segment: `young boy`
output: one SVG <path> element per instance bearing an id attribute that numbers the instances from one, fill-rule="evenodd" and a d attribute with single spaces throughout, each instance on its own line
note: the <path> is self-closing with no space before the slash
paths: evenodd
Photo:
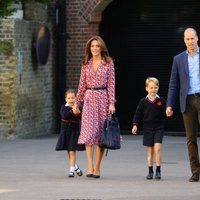
<path id="1" fill-rule="evenodd" d="M 154 172 L 153 169 L 153 163 L 154 153 L 155 155 L 156 171 L 155 175 L 155 179 L 160 180 L 161 178 L 161 146 L 163 138 L 164 132 L 164 123 L 166 104 L 166 100 L 162 97 L 158 96 L 159 84 L 158 78 L 150 77 L 146 79 L 146 86 L 145 88 L 147 92 L 147 96 L 141 99 L 137 107 L 133 120 L 132 134 L 136 134 L 137 132 L 137 128 L 138 124 L 142 124 L 143 126 L 143 145 L 148 147 L 147 148 L 147 159 L 149 172 L 146 178 L 149 179 L 153 179 Z"/>

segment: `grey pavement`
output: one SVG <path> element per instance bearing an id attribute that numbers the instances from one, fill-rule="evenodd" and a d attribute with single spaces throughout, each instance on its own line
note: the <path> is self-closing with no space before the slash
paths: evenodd
<path id="1" fill-rule="evenodd" d="M 107 157 L 103 156 L 101 175 L 101 179 L 86 178 L 87 161 L 86 160 L 85 152 L 77 152 L 77 162 L 84 172 L 83 177 L 68 178 L 68 162 L 65 151 L 59 152 L 54 151 L 57 140 L 57 136 L 34 139 L 17 139 L 12 141 L 0 140 L 0 200 L 133 200 L 186 200 L 184 199 L 197 200 L 200 196 L 200 182 L 196 183 L 191 183 L 187 181 L 191 174 L 189 167 L 187 151 L 185 141 L 185 137 L 165 136 L 163 143 L 162 181 L 150 180 L 146 180 L 145 177 L 147 173 L 146 149 L 142 144 L 142 136 L 123 135 L 122 148 L 119 150 L 110 150 Z"/>

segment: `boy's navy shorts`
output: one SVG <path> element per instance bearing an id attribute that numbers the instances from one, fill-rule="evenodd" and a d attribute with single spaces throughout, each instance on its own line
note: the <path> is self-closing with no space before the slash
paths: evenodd
<path id="1" fill-rule="evenodd" d="M 143 145 L 146 146 L 153 147 L 155 143 L 159 143 L 162 144 L 162 142 L 164 134 L 164 130 L 163 128 L 147 129 L 148 128 L 144 129 L 143 134 Z"/>

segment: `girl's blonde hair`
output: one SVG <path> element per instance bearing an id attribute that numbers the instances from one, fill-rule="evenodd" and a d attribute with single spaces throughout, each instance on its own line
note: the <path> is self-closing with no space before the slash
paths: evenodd
<path id="1" fill-rule="evenodd" d="M 146 88 L 148 86 L 150 82 L 152 82 L 159 87 L 159 80 L 157 78 L 153 77 L 148 77 L 146 80 L 145 84 Z"/>
<path id="2" fill-rule="evenodd" d="M 68 89 L 65 93 L 65 99 L 69 93 L 71 93 L 76 95 L 76 93 L 74 89 Z"/>
<path id="3" fill-rule="evenodd" d="M 99 36 L 94 36 L 92 37 L 87 41 L 85 49 L 85 56 L 83 62 L 84 65 L 88 63 L 87 62 L 92 58 L 92 56 L 91 49 L 90 51 L 92 41 L 95 40 L 97 41 L 100 47 L 102 59 L 107 63 L 111 61 L 112 59 L 109 54 L 108 50 L 105 43 L 101 37 Z"/>

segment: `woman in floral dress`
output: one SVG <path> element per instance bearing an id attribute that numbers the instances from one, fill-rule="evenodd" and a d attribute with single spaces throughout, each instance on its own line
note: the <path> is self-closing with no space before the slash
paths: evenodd
<path id="1" fill-rule="evenodd" d="M 81 72 L 76 101 L 76 106 L 80 105 L 83 101 L 82 119 L 81 124 L 81 130 L 78 142 L 80 144 L 85 144 L 87 160 L 88 160 L 88 170 L 87 177 L 100 178 L 100 166 L 103 154 L 104 151 L 98 146 L 98 141 L 103 129 L 103 124 L 106 118 L 111 117 L 109 116 L 115 112 L 115 80 L 114 65 L 112 60 L 109 54 L 106 46 L 102 38 L 98 36 L 93 36 L 95 37 L 90 38 L 86 44 L 85 53 L 85 58 L 82 65 Z M 96 157 L 94 164 L 93 158 L 94 150 Z"/>

